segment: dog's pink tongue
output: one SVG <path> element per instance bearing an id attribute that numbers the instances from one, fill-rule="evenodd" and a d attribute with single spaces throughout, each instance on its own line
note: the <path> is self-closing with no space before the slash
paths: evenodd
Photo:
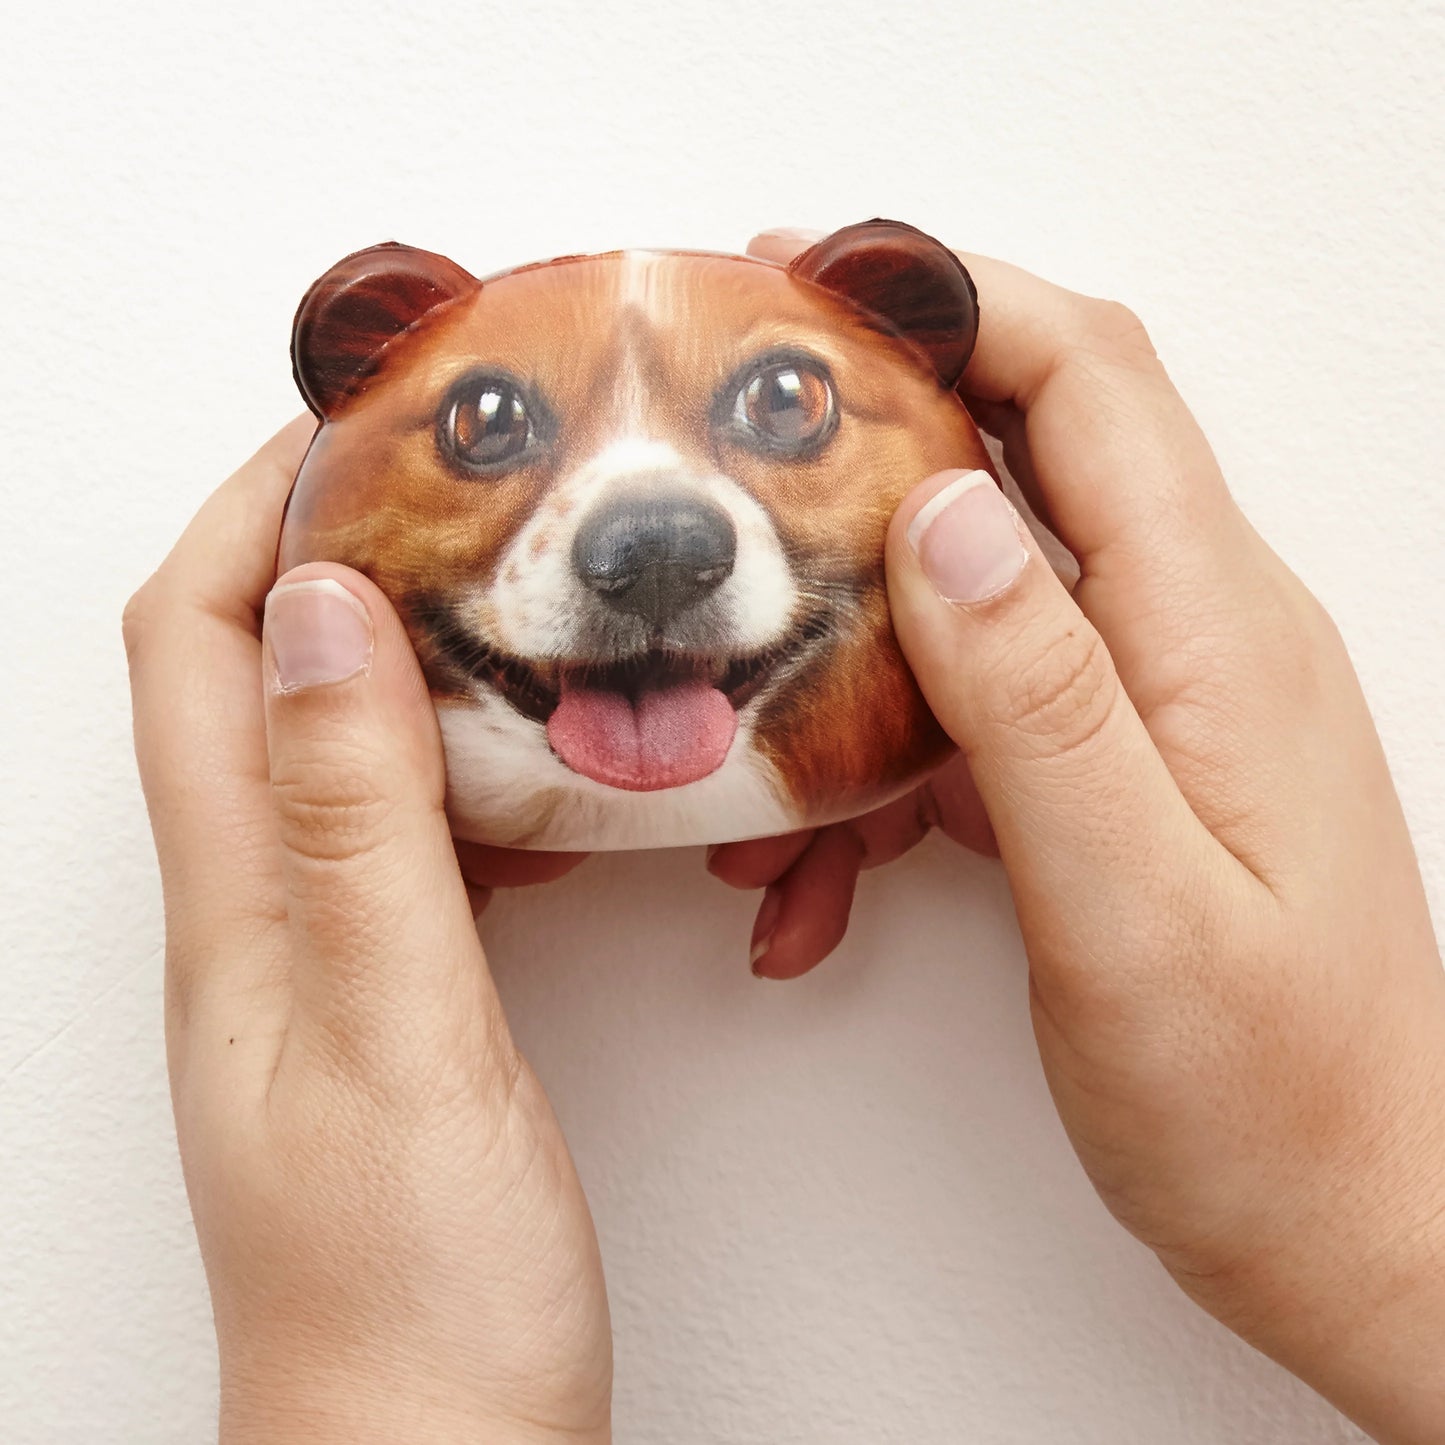
<path id="1" fill-rule="evenodd" d="M 723 763 L 737 728 L 737 714 L 721 691 L 700 680 L 644 691 L 635 702 L 614 691 L 593 688 L 563 680 L 560 699 L 547 724 L 547 737 L 554 752 L 570 768 L 599 782 L 625 790 L 648 791 L 680 786 L 707 776 Z"/>

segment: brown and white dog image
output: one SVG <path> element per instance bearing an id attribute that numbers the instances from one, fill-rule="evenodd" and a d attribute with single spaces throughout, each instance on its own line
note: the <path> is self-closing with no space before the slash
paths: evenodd
<path id="1" fill-rule="evenodd" d="M 764 835 L 853 815 L 901 794 L 948 750 L 893 640 L 883 576 L 883 539 L 894 508 L 913 484 L 943 467 L 989 468 L 983 441 L 953 390 L 977 335 L 975 290 L 948 249 L 910 227 L 879 220 L 833 233 L 786 267 L 743 257 L 681 252 L 626 252 L 562 258 L 478 280 L 444 257 L 388 243 L 346 258 L 312 286 L 297 315 L 292 354 L 302 395 L 323 422 L 298 476 L 283 529 L 279 567 L 326 559 L 359 568 L 390 596 L 408 626 L 437 705 L 447 752 L 450 814 L 458 837 L 517 846 L 576 849 L 669 846 Z"/>

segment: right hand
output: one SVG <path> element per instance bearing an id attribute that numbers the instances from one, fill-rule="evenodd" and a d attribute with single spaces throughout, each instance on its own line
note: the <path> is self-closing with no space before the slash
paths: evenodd
<path id="1" fill-rule="evenodd" d="M 372 582 L 347 568 L 311 563 L 272 583 L 282 506 L 312 428 L 309 419 L 289 426 L 214 494 L 126 613 L 137 752 L 158 850 L 166 907 L 167 1043 L 181 1156 L 212 1295 L 221 1364 L 221 1438 L 225 1445 L 369 1445 L 373 1442 L 604 1442 L 610 1438 L 611 1332 L 595 1231 L 565 1143 L 542 1089 L 513 1042 L 480 944 L 443 812 L 443 756 L 435 711 L 400 619 Z"/>
<path id="2" fill-rule="evenodd" d="M 1252 529 L 1231 498 L 1212 452 L 1135 318 L 1123 308 L 1070 293 L 998 262 L 965 256 L 981 295 L 982 333 L 961 387 L 979 422 L 1003 440 L 1011 470 L 1082 565 L 1082 580 L 1071 599 L 994 484 L 956 488 L 914 528 L 914 518 L 958 479 L 949 473 L 923 481 L 894 517 L 886 557 L 896 632 L 928 701 L 964 757 L 926 797 L 833 830 L 718 849 L 711 867 L 732 882 L 770 885 L 773 915 L 760 967 L 775 977 L 802 972 L 841 934 L 857 866 L 909 846 L 932 820 L 1003 857 L 1026 945 L 1034 1029 L 1053 1096 L 1086 1171 L 1117 1218 L 1151 1247 L 1192 1298 L 1300 1375 L 1383 1440 L 1440 1445 L 1445 1427 L 1445 985 L 1415 856 L 1375 730 L 1343 644 L 1324 610 Z M 802 242 L 771 239 L 754 251 L 784 261 Z"/>

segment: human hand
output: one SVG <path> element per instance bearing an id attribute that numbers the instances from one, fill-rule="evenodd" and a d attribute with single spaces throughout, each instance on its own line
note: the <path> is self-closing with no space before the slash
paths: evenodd
<path id="1" fill-rule="evenodd" d="M 1440 1442 L 1445 1408 L 1445 981 L 1411 844 L 1373 724 L 1342 642 L 1323 609 L 1250 527 L 1230 497 L 1214 457 L 1135 318 L 1122 308 L 1069 293 L 1005 265 L 966 256 L 981 295 L 982 332 L 961 388 L 980 423 L 1003 440 L 1011 472 L 1082 565 L 1072 600 L 994 485 L 949 473 L 923 481 L 895 516 L 886 553 L 895 628 L 925 695 L 965 757 L 929 793 L 855 825 L 716 850 L 713 871 L 744 886 L 768 885 L 759 969 L 778 978 L 804 971 L 841 935 L 858 865 L 899 852 L 933 822 L 1003 857 L 1027 949 L 1032 1017 L 1047 1078 L 1075 1148 L 1105 1202 L 1197 1302 L 1307 1380 L 1384 1441 Z M 769 236 L 754 251 L 784 261 L 802 243 Z"/>
<path id="2" fill-rule="evenodd" d="M 437 724 L 415 657 L 396 614 L 366 578 L 335 565 L 307 565 L 271 586 L 282 505 L 312 430 L 309 419 L 288 426 L 210 498 L 167 560 L 126 609 L 138 755 L 166 893 L 166 1036 L 181 1156 L 213 1300 L 220 1354 L 222 1445 L 274 1442 L 604 1441 L 610 1438 L 611 1340 L 596 1234 L 561 1133 L 539 1085 L 511 1039 L 479 942 L 443 811 L 443 762 Z M 483 851 L 479 873 L 499 882 L 510 860 Z"/>

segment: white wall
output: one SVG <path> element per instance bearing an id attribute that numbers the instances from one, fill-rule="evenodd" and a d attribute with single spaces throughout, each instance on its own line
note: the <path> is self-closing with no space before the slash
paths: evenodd
<path id="1" fill-rule="evenodd" d="M 171 1138 L 160 1031 L 161 920 L 151 847 L 130 760 L 120 606 L 210 488 L 297 406 L 285 354 L 292 307 L 311 278 L 344 252 L 392 235 L 453 254 L 472 269 L 622 243 L 730 247 L 766 223 L 829 226 L 883 212 L 1135 306 L 1201 416 L 1249 512 L 1336 612 L 1365 676 L 1439 905 L 1445 900 L 1442 620 L 1442 109 L 1445 15 L 1438 3 L 1184 0 L 1158 5 L 795 3 L 309 4 L 31 4 L 0 41 L 4 667 L 4 928 L 0 988 L 0 1436 L 11 1445 L 204 1440 L 215 1393 L 208 1311 Z M 933 845 L 864 883 L 850 940 L 825 971 L 791 988 L 753 981 L 744 960 L 752 903 L 706 880 L 698 853 L 598 859 L 549 893 L 501 901 L 484 928 L 518 1032 L 553 1094 L 598 1216 L 616 1314 L 618 1439 L 630 1442 L 1066 1442 L 1070 1445 L 1274 1445 L 1358 1438 L 1304 1390 L 1192 1311 L 1095 1202 L 1052 1115 L 1031 1048 L 1021 952 L 998 869 Z"/>

